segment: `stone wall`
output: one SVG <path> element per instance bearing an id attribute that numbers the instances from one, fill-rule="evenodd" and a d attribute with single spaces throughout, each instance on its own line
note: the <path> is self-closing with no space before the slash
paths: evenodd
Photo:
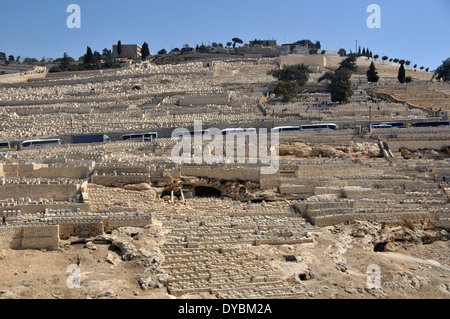
<path id="1" fill-rule="evenodd" d="M 150 183 L 151 181 L 149 174 L 128 174 L 124 175 L 93 175 L 91 178 L 91 183 L 104 186 L 112 186 L 116 184 L 129 184 L 146 183 Z"/>
<path id="2" fill-rule="evenodd" d="M 21 178 L 25 177 L 30 178 L 59 178 L 63 176 L 66 178 L 83 179 L 87 177 L 90 169 L 86 166 L 63 166 L 59 167 L 52 166 L 50 167 L 46 164 L 0 164 L 0 175 L 6 179 L 12 177 Z"/>
<path id="3" fill-rule="evenodd" d="M 42 226 L 7 227 L 0 227 L 0 245 L 4 247 L 8 247 L 12 249 L 59 249 L 59 225 L 44 225 Z"/>
<path id="4" fill-rule="evenodd" d="M 406 219 L 418 219 L 429 218 L 430 214 L 426 212 L 421 212 L 399 213 L 393 212 L 389 214 L 374 213 L 358 214 L 359 213 L 351 214 L 340 214 L 325 216 L 313 217 L 314 225 L 319 227 L 323 227 L 335 225 L 345 222 L 352 222 L 358 220 L 365 220 L 391 223 L 400 222 Z"/>
<path id="5" fill-rule="evenodd" d="M 76 197 L 77 191 L 77 184 L 61 184 L 6 184 L 0 185 L 0 201 L 9 198 L 19 198 L 24 197 L 24 195 L 32 200 L 38 200 L 43 198 L 52 199 L 55 201 L 67 201 Z"/>
<path id="6" fill-rule="evenodd" d="M 317 71 L 321 70 L 327 66 L 327 61 L 324 55 L 307 55 L 289 54 L 291 55 L 281 56 L 280 59 L 280 63 L 281 67 L 286 66 L 284 65 L 304 64 L 309 67 L 315 68 L 318 69 Z"/>
<path id="7" fill-rule="evenodd" d="M 179 103 L 180 106 L 199 105 L 226 105 L 230 103 L 232 95 L 231 93 L 228 93 L 224 94 L 218 94 L 198 95 L 184 96 L 180 96 Z"/>
<path id="8" fill-rule="evenodd" d="M 117 214 L 112 213 L 103 217 L 103 222 L 104 230 L 107 231 L 111 230 L 115 228 L 124 227 L 143 227 L 152 223 L 152 219 L 150 214 L 134 213 L 130 213 L 126 214 L 116 213 Z"/>
<path id="9" fill-rule="evenodd" d="M 0 207 L 0 214 L 5 211 L 10 211 L 12 210 L 17 211 L 21 211 L 22 216 L 23 215 L 39 213 L 44 213 L 49 210 L 55 210 L 86 211 L 90 211 L 89 203 L 76 203 L 65 202 L 63 203 L 55 203 L 33 204 L 29 204 L 11 203 L 7 204 L 3 203 Z"/>
<path id="10" fill-rule="evenodd" d="M 73 221 L 61 222 L 59 225 L 59 238 L 66 240 L 73 236 L 76 237 L 86 238 L 98 236 L 103 234 L 103 226 L 101 218 L 96 218 L 91 221 L 83 221 L 75 219 Z"/>

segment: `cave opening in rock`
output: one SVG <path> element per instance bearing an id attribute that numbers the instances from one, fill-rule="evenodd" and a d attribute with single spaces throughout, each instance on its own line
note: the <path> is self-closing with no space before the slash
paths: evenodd
<path id="1" fill-rule="evenodd" d="M 297 260 L 295 256 L 293 255 L 283 255 L 284 260 L 287 262 L 297 262 Z"/>
<path id="2" fill-rule="evenodd" d="M 216 189 L 216 188 L 204 186 L 196 186 L 193 188 L 194 196 L 199 197 L 214 197 L 219 198 L 222 196 L 222 192 L 221 191 Z"/>
<path id="3" fill-rule="evenodd" d="M 385 251 L 385 247 L 387 243 L 378 243 L 374 245 L 374 252 L 381 252 Z"/>

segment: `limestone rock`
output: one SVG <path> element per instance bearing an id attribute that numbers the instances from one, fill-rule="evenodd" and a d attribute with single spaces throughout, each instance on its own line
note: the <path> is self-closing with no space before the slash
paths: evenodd
<path id="1" fill-rule="evenodd" d="M 164 287 L 165 284 L 169 277 L 167 274 L 152 274 L 152 275 L 145 277 L 141 277 L 138 282 L 141 288 L 141 289 L 146 290 L 154 288 L 160 288 Z"/>
<path id="2" fill-rule="evenodd" d="M 148 183 L 141 183 L 139 184 L 129 184 L 124 186 L 123 188 L 127 190 L 144 191 L 153 189 L 151 187 Z"/>
<path id="3" fill-rule="evenodd" d="M 127 242 L 118 240 L 116 240 L 112 242 L 112 246 L 115 247 L 119 248 L 121 252 L 122 259 L 126 261 L 132 260 L 138 257 L 138 253 L 134 245 L 131 244 Z"/>
<path id="4" fill-rule="evenodd" d="M 108 253 L 107 258 L 106 256 L 105 260 L 113 265 L 116 265 L 121 262 L 121 259 L 116 255 L 112 253 Z"/>

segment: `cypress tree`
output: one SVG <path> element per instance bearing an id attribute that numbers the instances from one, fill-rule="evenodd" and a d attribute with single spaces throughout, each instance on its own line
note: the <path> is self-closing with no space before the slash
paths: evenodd
<path id="1" fill-rule="evenodd" d="M 406 78 L 405 69 L 403 64 L 402 63 L 399 69 L 398 75 L 398 79 L 400 83 L 405 83 L 406 80 L 404 79 Z"/>
<path id="2" fill-rule="evenodd" d="M 378 71 L 377 73 L 374 63 L 372 62 L 370 66 L 368 71 L 367 72 L 367 76 L 368 82 L 375 83 L 379 81 Z"/>
<path id="3" fill-rule="evenodd" d="M 117 46 L 117 51 L 118 55 L 121 55 L 122 51 L 122 45 L 120 40 L 119 39 Z"/>
<path id="4" fill-rule="evenodd" d="M 93 54 L 91 49 L 88 45 L 87 50 L 87 51 L 83 58 L 83 62 L 86 64 L 89 64 L 93 62 Z"/>
<path id="5" fill-rule="evenodd" d="M 142 46 L 141 53 L 143 61 L 144 60 L 146 60 L 146 59 L 150 54 L 149 47 L 147 43 L 145 41 Z"/>

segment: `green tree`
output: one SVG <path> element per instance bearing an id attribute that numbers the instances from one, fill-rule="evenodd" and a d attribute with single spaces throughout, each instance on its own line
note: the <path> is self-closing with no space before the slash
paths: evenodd
<path id="1" fill-rule="evenodd" d="M 203 44 L 199 47 L 199 50 L 197 50 L 201 53 L 209 53 L 210 51 L 210 49 L 206 46 Z"/>
<path id="2" fill-rule="evenodd" d="M 450 81 L 450 58 L 449 58 L 442 62 L 442 63 L 434 72 L 438 81 L 441 79 L 445 82 Z"/>
<path id="3" fill-rule="evenodd" d="M 102 52 L 102 57 L 107 60 L 111 58 L 112 56 L 111 50 L 110 50 L 106 48 L 104 48 Z"/>
<path id="4" fill-rule="evenodd" d="M 376 60 L 380 57 L 378 56 L 380 55 L 376 54 L 372 57 Z"/>
<path id="5" fill-rule="evenodd" d="M 6 54 L 4 52 L 0 52 L 0 61 L 6 61 L 7 59 Z"/>
<path id="6" fill-rule="evenodd" d="M 405 83 L 409 83 L 413 81 L 413 78 L 410 76 L 406 76 L 405 79 Z"/>
<path id="7" fill-rule="evenodd" d="M 388 60 L 388 56 L 383 56 L 382 59 L 384 61 Z"/>
<path id="8" fill-rule="evenodd" d="M 335 72 L 333 77 L 327 87 L 331 95 L 331 100 L 334 102 L 345 103 L 349 102 L 350 98 L 353 94 L 353 91 L 351 87 L 351 71 L 346 68 L 338 68 Z"/>
<path id="9" fill-rule="evenodd" d="M 302 40 L 296 42 L 302 46 L 307 47 L 310 49 L 315 49 L 316 47 L 317 42 L 315 43 L 314 44 L 311 40 L 307 39 Z M 319 43 L 320 45 L 320 42 Z"/>
<path id="10" fill-rule="evenodd" d="M 159 51 L 158 50 L 158 55 L 163 55 L 167 54 L 167 52 L 164 48 L 162 49 Z"/>
<path id="11" fill-rule="evenodd" d="M 9 55 L 8 57 L 8 61 L 13 62 L 15 61 L 15 59 L 13 55 Z"/>
<path id="12" fill-rule="evenodd" d="M 146 60 L 146 59 L 150 54 L 149 46 L 148 46 L 147 42 L 144 42 L 142 46 L 141 53 L 143 61 L 144 60 Z"/>
<path id="13" fill-rule="evenodd" d="M 321 49 L 321 45 L 320 41 L 316 41 L 315 46 L 316 49 L 319 50 Z"/>
<path id="14" fill-rule="evenodd" d="M 326 81 L 328 83 L 333 79 L 334 73 L 330 71 L 328 71 L 324 73 L 318 80 L 319 83 L 323 81 Z"/>
<path id="15" fill-rule="evenodd" d="M 405 77 L 406 77 L 404 65 L 402 64 L 401 63 L 398 73 L 398 79 L 400 83 L 405 83 Z"/>
<path id="16" fill-rule="evenodd" d="M 297 82 L 301 86 L 305 85 L 309 79 L 309 74 L 311 71 L 306 65 L 302 64 L 297 64 L 295 65 L 285 66 L 281 69 L 277 69 L 269 71 L 267 75 L 271 75 L 276 78 L 280 81 L 285 81 L 283 82 L 292 81 Z"/>
<path id="17" fill-rule="evenodd" d="M 117 52 L 119 56 L 121 55 L 122 51 L 122 45 L 120 40 L 119 39 L 117 46 Z"/>
<path id="18" fill-rule="evenodd" d="M 330 80 L 329 74 L 326 79 L 329 80 L 329 84 L 327 85 L 327 89 L 330 93 L 332 102 L 347 103 L 351 100 L 350 99 L 353 94 L 351 83 L 351 77 L 352 73 L 358 70 L 356 63 L 357 54 L 351 54 L 340 63 L 340 67 L 335 71 Z"/>
<path id="19" fill-rule="evenodd" d="M 93 56 L 92 49 L 88 46 L 87 45 L 87 50 L 85 55 L 83 57 L 83 63 L 85 64 L 89 64 L 93 63 Z"/>
<path id="20" fill-rule="evenodd" d="M 274 90 L 274 94 L 278 97 L 282 96 L 285 102 L 289 102 L 296 98 L 300 92 L 300 86 L 297 82 L 293 81 L 280 81 Z"/>
<path id="21" fill-rule="evenodd" d="M 65 71 L 69 70 L 70 64 L 70 58 L 66 52 L 63 55 L 63 57 L 60 62 L 60 69 L 63 71 Z"/>
<path id="22" fill-rule="evenodd" d="M 32 58 L 26 57 L 23 62 L 23 64 L 31 64 L 33 65 L 39 62 L 38 61 L 36 58 Z"/>
<path id="23" fill-rule="evenodd" d="M 340 49 L 339 49 L 338 53 L 342 58 L 342 56 L 346 56 L 347 54 L 346 50 L 342 48 Z"/>
<path id="24" fill-rule="evenodd" d="M 342 61 L 341 60 L 340 67 L 338 68 L 343 68 L 347 69 L 351 72 L 356 72 L 358 69 L 356 62 L 357 55 L 355 54 L 349 54 L 347 58 Z"/>
<path id="25" fill-rule="evenodd" d="M 99 52 L 98 51 L 94 51 L 92 59 L 92 63 L 96 65 L 98 67 L 96 68 L 101 68 L 101 56 Z"/>
<path id="26" fill-rule="evenodd" d="M 233 48 L 237 47 L 236 46 L 236 44 L 243 44 L 243 40 L 239 39 L 241 38 L 236 37 L 232 39 L 233 43 Z"/>
<path id="27" fill-rule="evenodd" d="M 227 42 L 226 45 L 227 47 L 231 47 L 233 43 L 231 42 Z"/>
<path id="28" fill-rule="evenodd" d="M 64 71 L 59 67 L 61 66 L 52 66 L 49 70 L 50 73 L 60 72 Z"/>
<path id="29" fill-rule="evenodd" d="M 375 83 L 379 81 L 379 78 L 378 73 L 375 67 L 374 62 L 372 62 L 370 66 L 368 71 L 367 72 L 367 76 L 368 82 Z"/>

